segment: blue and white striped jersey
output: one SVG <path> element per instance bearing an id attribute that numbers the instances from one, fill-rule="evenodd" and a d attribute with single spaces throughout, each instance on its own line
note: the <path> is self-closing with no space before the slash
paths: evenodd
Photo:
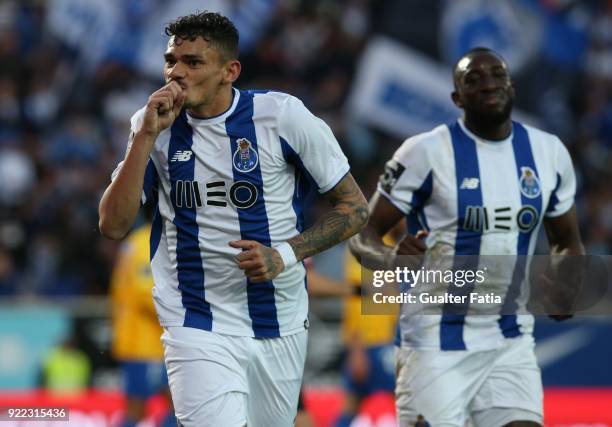
<path id="1" fill-rule="evenodd" d="M 557 137 L 514 121 L 512 135 L 504 141 L 487 141 L 472 134 L 460 120 L 448 126 L 444 125 L 406 140 L 387 164 L 385 172 L 378 185 L 378 191 L 407 216 L 413 232 L 422 228 L 428 229 L 426 257 L 433 254 L 458 255 L 528 255 L 533 254 L 542 217 L 555 217 L 566 213 L 573 205 L 576 183 L 569 152 Z M 439 314 L 425 315 L 414 314 L 409 304 L 404 304 L 400 318 L 401 339 L 404 345 L 424 349 L 458 350 L 495 348 L 503 343 L 504 339 L 533 332 L 533 316 L 527 314 L 511 315 L 461 315 L 448 312 L 448 308 L 440 305 Z M 520 285 L 516 298 L 505 297 L 506 301 L 514 300 L 521 308 L 527 301 L 526 291 Z M 520 274 L 518 282 L 523 282 L 525 265 L 520 266 L 518 261 L 513 274 Z"/>
<path id="2" fill-rule="evenodd" d="M 184 110 L 171 126 L 158 135 L 147 169 L 142 202 L 153 198 L 157 205 L 151 236 L 151 262 L 155 285 L 153 294 L 161 326 L 187 326 L 232 335 L 265 338 L 283 336 L 304 330 L 307 318 L 308 302 L 305 284 L 305 270 L 301 262 L 285 270 L 272 281 L 257 283 L 249 282 L 233 258 L 240 252 L 227 244 L 233 240 L 255 240 L 267 246 L 275 246 L 300 233 L 303 228 L 303 199 L 312 188 L 324 193 L 333 188 L 349 171 L 349 165 L 329 127 L 309 112 L 298 98 L 278 92 L 248 91 L 234 89 L 232 106 L 220 116 L 204 119 L 195 118 Z M 132 117 L 132 130 L 137 129 L 144 112 L 143 108 Z"/>

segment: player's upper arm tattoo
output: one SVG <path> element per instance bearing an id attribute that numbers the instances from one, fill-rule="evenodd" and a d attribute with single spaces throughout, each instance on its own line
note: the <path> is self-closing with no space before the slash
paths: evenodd
<path id="1" fill-rule="evenodd" d="M 323 196 L 332 204 L 332 209 L 320 217 L 313 226 L 289 240 L 298 260 L 314 255 L 350 237 L 360 231 L 368 221 L 368 205 L 361 191 L 350 173 L 349 173 L 333 188 Z"/>

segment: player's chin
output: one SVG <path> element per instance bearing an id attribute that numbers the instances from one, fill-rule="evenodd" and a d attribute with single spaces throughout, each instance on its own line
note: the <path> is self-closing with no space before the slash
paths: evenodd
<path id="1" fill-rule="evenodd" d="M 512 103 L 508 102 L 507 103 L 498 105 L 494 107 L 488 107 L 480 109 L 478 115 L 485 121 L 491 124 L 496 125 L 500 125 L 505 122 L 510 118 L 512 110 Z"/>
<path id="2" fill-rule="evenodd" d="M 189 109 L 193 109 L 195 106 L 195 104 L 190 100 L 188 96 L 187 96 L 183 102 L 183 108 Z"/>

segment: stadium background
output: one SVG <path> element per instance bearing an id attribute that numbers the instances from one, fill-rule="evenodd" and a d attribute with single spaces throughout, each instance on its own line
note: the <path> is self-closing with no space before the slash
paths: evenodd
<path id="1" fill-rule="evenodd" d="M 118 370 L 109 353 L 108 284 L 118 245 L 101 237 L 97 230 L 97 203 L 113 169 L 123 155 L 131 115 L 161 83 L 164 23 L 176 16 L 207 8 L 228 15 L 240 29 L 243 72 L 236 86 L 247 88 L 272 88 L 294 94 L 331 126 L 350 160 L 353 174 L 369 197 L 385 161 L 405 137 L 452 119 L 459 113 L 450 103 L 451 65 L 469 46 L 485 45 L 500 51 L 509 61 L 516 83 L 518 116 L 560 136 L 572 154 L 579 180 L 577 203 L 582 234 L 588 253 L 609 255 L 612 242 L 612 1 L 532 0 L 232 0 L 85 0 L 2 0 L 0 6 L 0 405 L 56 402 L 41 390 L 41 365 L 51 350 L 70 338 L 89 359 L 92 369 L 88 390 L 62 401 L 74 408 L 71 425 L 104 425 L 122 409 Z M 612 425 L 612 320 L 601 315 L 557 325 L 540 318 L 538 351 L 547 393 L 547 424 L 553 426 L 585 425 L 596 426 Z M 311 337 L 305 379 L 310 404 L 322 426 L 338 404 L 341 300 L 312 300 Z M 341 280 L 343 248 L 338 247 L 314 259 L 316 271 Z M 390 425 L 384 397 L 359 420 L 360 425 Z"/>

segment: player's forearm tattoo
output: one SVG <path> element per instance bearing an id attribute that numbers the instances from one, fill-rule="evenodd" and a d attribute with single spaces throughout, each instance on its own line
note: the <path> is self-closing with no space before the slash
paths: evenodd
<path id="1" fill-rule="evenodd" d="M 368 214 L 368 205 L 363 195 L 350 173 L 325 196 L 332 204 L 334 208 L 325 214 L 311 227 L 288 241 L 292 247 L 297 259 L 301 260 L 327 249 L 359 232 L 367 224 Z"/>
<path id="2" fill-rule="evenodd" d="M 279 255 L 273 250 L 267 247 L 267 250 L 263 251 L 264 264 L 266 268 L 265 274 L 275 277 L 277 275 L 282 272 L 284 267 L 283 262 Z"/>

